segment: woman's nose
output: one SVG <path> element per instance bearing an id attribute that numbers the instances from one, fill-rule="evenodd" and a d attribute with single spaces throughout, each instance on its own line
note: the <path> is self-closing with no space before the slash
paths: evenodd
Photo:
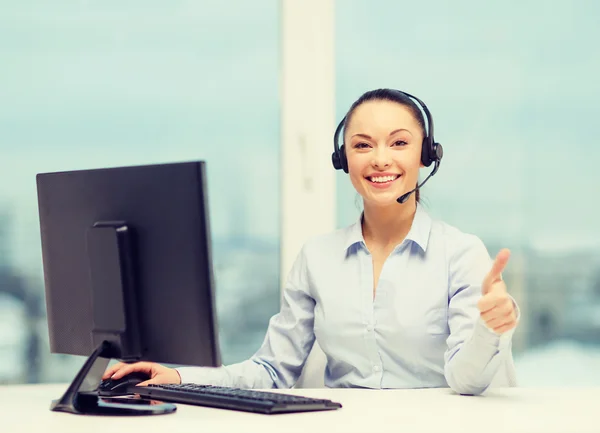
<path id="1" fill-rule="evenodd" d="M 373 158 L 372 165 L 380 169 L 388 167 L 391 165 L 391 155 L 387 149 L 376 149 L 374 153 Z"/>

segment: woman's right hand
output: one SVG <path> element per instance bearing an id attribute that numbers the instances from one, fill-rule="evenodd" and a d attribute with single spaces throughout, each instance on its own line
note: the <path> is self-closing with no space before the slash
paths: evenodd
<path id="1" fill-rule="evenodd" d="M 121 362 L 114 365 L 107 369 L 102 378 L 102 380 L 111 379 L 116 380 L 134 372 L 141 372 L 149 375 L 150 379 L 146 381 L 139 383 L 138 386 L 145 386 L 151 384 L 181 384 L 181 379 L 179 373 L 174 369 L 166 367 L 156 363 L 146 362 L 139 362 L 130 364 Z"/>

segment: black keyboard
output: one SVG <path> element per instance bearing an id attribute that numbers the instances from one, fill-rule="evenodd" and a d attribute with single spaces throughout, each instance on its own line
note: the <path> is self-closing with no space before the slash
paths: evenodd
<path id="1" fill-rule="evenodd" d="M 178 385 L 150 385 L 142 387 L 135 387 L 135 393 L 145 397 L 166 402 L 188 404 L 243 411 L 267 414 L 288 413 L 310 411 L 335 410 L 343 406 L 339 403 L 324 399 L 317 399 L 300 396 L 270 392 L 192 384 L 182 384 Z"/>

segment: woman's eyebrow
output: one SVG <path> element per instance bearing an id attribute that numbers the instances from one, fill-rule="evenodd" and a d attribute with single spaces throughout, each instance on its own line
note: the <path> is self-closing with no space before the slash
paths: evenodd
<path id="1" fill-rule="evenodd" d="M 391 136 L 399 132 L 404 131 L 408 132 L 412 137 L 412 133 L 408 130 L 403 128 L 401 128 L 393 131 L 388 135 Z M 367 139 L 372 139 L 372 137 L 366 134 L 360 133 L 356 133 L 358 134 L 354 134 L 351 138 L 356 136 L 361 137 Z"/>

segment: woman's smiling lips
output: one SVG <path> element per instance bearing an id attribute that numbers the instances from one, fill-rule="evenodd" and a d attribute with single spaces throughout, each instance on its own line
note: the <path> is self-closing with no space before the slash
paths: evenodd
<path id="1" fill-rule="evenodd" d="M 383 172 L 381 173 L 374 173 L 370 175 L 365 177 L 374 188 L 384 189 L 390 187 L 397 179 L 402 176 L 396 173 L 391 173 Z"/>

